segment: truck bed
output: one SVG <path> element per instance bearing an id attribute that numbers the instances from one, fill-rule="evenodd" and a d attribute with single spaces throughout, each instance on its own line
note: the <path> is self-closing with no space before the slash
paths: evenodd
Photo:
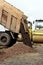
<path id="1" fill-rule="evenodd" d="M 22 18 L 26 19 L 27 18 L 21 10 L 20 10 L 8 3 L 3 0 L 0 0 L 0 24 L 1 24 L 11 31 L 14 32 L 19 33 L 20 26 L 21 20 Z"/>

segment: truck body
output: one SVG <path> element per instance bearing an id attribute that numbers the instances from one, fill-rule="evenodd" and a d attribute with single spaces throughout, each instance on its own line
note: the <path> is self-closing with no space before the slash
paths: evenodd
<path id="1" fill-rule="evenodd" d="M 24 13 L 15 7 L 11 5 L 5 1 L 4 0 L 0 0 L 0 24 L 4 26 L 4 27 L 8 29 L 8 31 L 6 31 L 0 35 L 0 45 L 6 46 L 9 45 L 10 42 L 13 38 L 13 40 L 17 40 L 18 34 L 21 33 L 23 38 L 23 42 L 28 45 L 32 47 L 32 46 L 29 34 L 28 33 L 27 21 L 27 17 L 28 16 L 24 15 Z"/>

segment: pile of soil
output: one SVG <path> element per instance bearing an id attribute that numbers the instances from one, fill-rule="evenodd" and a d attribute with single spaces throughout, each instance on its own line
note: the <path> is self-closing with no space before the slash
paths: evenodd
<path id="1" fill-rule="evenodd" d="M 8 48 L 7 48 L 0 50 L 0 61 L 4 60 L 15 55 L 23 54 L 28 53 L 33 53 L 37 51 L 33 49 L 35 48 L 29 48 L 31 47 L 24 45 L 26 44 L 20 43 L 16 43 L 18 44 L 14 44 L 12 47 Z"/>

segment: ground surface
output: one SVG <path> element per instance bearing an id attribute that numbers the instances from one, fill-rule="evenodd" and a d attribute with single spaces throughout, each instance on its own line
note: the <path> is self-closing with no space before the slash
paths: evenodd
<path id="1" fill-rule="evenodd" d="M 19 43 L 16 44 L 11 47 L 7 49 L 0 50 L 0 65 L 43 65 L 43 46 L 38 46 L 33 48 L 33 49 L 27 46 L 22 43 L 17 44 Z"/>

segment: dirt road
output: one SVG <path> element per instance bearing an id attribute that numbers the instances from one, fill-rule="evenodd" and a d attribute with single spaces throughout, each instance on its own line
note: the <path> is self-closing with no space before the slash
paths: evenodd
<path id="1" fill-rule="evenodd" d="M 4 62 L 0 62 L 0 65 L 43 65 L 43 54 L 36 53 L 36 54 L 31 53 L 27 53 L 27 54 L 18 55 L 11 57 L 13 58 L 7 58 L 9 59 L 2 61 Z"/>
<path id="2" fill-rule="evenodd" d="M 36 46 L 38 47 L 33 47 L 38 51 L 36 53 L 32 53 L 28 52 L 21 54 L 14 55 L 13 53 L 13 56 L 10 57 L 6 59 L 3 60 L 5 61 L 0 61 L 0 65 L 43 65 L 43 46 Z M 19 48 L 20 50 L 20 47 Z"/>

